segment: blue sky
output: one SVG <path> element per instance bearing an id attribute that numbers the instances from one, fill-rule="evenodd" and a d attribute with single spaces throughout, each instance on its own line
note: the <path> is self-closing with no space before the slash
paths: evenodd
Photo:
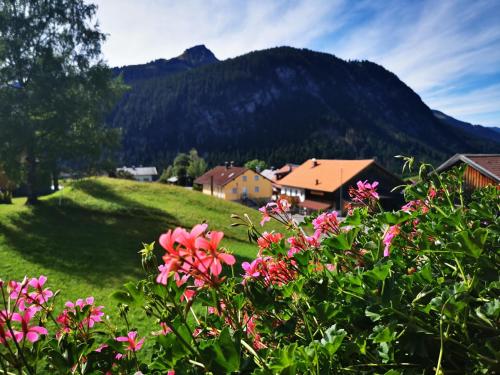
<path id="1" fill-rule="evenodd" d="M 418 93 L 429 106 L 443 111 L 459 119 L 475 123 L 500 126 L 500 0 L 471 0 L 465 1 L 443 0 L 400 1 L 388 0 L 302 0 L 290 1 L 252 0 L 248 1 L 228 0 L 97 0 L 100 28 L 109 35 L 103 49 L 105 58 L 111 66 L 142 63 L 158 58 L 169 58 L 180 54 L 185 49 L 197 44 L 205 44 L 220 59 L 232 57 L 254 50 L 283 45 L 305 48 L 327 52 L 345 59 L 367 59 L 378 63 L 397 74 L 401 79 Z"/>

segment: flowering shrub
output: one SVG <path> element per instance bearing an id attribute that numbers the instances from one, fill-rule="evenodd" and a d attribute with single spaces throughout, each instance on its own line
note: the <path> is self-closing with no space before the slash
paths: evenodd
<path id="1" fill-rule="evenodd" d="M 57 317 L 53 315 L 55 293 L 45 287 L 45 277 L 17 282 L 0 282 L 4 304 L 0 314 L 0 371 L 81 373 L 174 373 L 179 374 L 240 372 L 257 374 L 334 373 L 426 374 L 463 373 L 492 373 L 500 371 L 500 283 L 498 273 L 500 262 L 500 198 L 496 187 L 487 187 L 467 196 L 462 190 L 461 171 L 444 175 L 433 174 L 428 165 L 421 165 L 419 183 L 401 187 L 407 202 L 398 212 L 383 212 L 378 204 L 377 183 L 360 182 L 350 192 L 353 203 L 346 218 L 339 218 L 335 212 L 322 213 L 297 224 L 292 218 L 287 201 L 272 202 L 261 208 L 262 221 L 255 226 L 248 217 L 234 216 L 235 224 L 246 228 L 250 238 L 256 242 L 256 258 L 237 267 L 233 254 L 220 246 L 223 232 L 211 231 L 206 224 L 196 225 L 190 232 L 179 227 L 160 236 L 161 254 L 155 254 L 155 244 L 146 245 L 141 252 L 146 278 L 136 283 L 129 283 L 115 293 L 128 329 L 119 330 L 102 317 L 105 309 L 91 298 L 69 302 Z M 150 334 L 143 337 L 131 327 L 127 316 L 128 306 L 138 306 L 157 323 Z M 283 224 L 283 233 L 261 231 L 271 219 Z M 154 349 L 140 358 L 136 355 L 147 341 Z"/>

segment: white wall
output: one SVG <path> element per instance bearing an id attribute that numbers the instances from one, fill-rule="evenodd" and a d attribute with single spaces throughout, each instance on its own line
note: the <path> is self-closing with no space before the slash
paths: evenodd
<path id="1" fill-rule="evenodd" d="M 283 186 L 281 190 L 281 194 L 286 195 L 292 197 L 299 197 L 300 202 L 303 202 L 305 199 L 305 191 L 306 190 L 293 187 Z"/>

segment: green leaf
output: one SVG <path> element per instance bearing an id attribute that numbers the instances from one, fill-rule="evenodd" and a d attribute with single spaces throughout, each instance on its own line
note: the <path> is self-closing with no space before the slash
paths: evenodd
<path id="1" fill-rule="evenodd" d="M 347 216 L 341 225 L 342 227 L 349 226 L 357 226 L 361 224 L 361 216 L 360 211 L 359 209 L 355 209 L 351 215 Z"/>
<path id="2" fill-rule="evenodd" d="M 382 222 L 390 225 L 394 225 L 402 223 L 412 218 L 412 215 L 408 213 L 402 211 L 398 211 L 394 213 L 388 212 L 384 212 L 381 216 Z"/>
<path id="3" fill-rule="evenodd" d="M 458 233 L 459 241 L 464 248 L 468 254 L 477 259 L 482 253 L 489 233 L 487 229 L 483 228 L 478 228 L 472 233 L 467 230 L 462 231 Z"/>
<path id="4" fill-rule="evenodd" d="M 383 281 L 389 276 L 391 268 L 393 264 L 392 261 L 388 261 L 384 263 L 379 263 L 373 267 L 374 268 L 364 273 L 363 276 L 365 279 L 369 279 L 371 281 L 380 282 L 378 281 Z"/>
<path id="5" fill-rule="evenodd" d="M 295 357 L 295 353 L 297 349 L 297 343 L 294 343 L 288 346 L 287 346 L 280 350 L 275 350 L 273 358 L 269 367 L 272 371 L 273 374 L 288 375 L 294 375 L 296 372 L 297 363 L 299 362 Z"/>
<path id="6" fill-rule="evenodd" d="M 209 364 L 211 363 L 210 369 L 217 373 L 231 373 L 239 370 L 240 366 L 240 346 L 234 342 L 230 334 L 227 326 L 221 332 L 219 336 L 216 340 L 205 342 L 205 344 L 209 344 L 203 349 L 203 354 Z"/>
<path id="7" fill-rule="evenodd" d="M 379 343 L 390 342 L 394 340 L 396 336 L 396 332 L 394 332 L 392 327 L 390 326 L 385 326 L 379 325 L 374 328 L 373 332 L 369 337 L 374 341 L 372 342 Z"/>
<path id="8" fill-rule="evenodd" d="M 320 341 L 321 345 L 325 347 L 328 351 L 330 355 L 335 354 L 340 347 L 344 338 L 347 334 L 344 329 L 337 329 L 336 324 L 326 330 L 324 337 Z"/>

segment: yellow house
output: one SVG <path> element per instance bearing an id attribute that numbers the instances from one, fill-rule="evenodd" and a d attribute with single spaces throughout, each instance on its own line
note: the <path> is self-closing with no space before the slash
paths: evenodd
<path id="1" fill-rule="evenodd" d="M 193 182 L 203 186 L 202 190 L 204 194 L 211 195 L 224 199 L 234 201 L 239 200 L 250 199 L 259 200 L 270 199 L 272 195 L 272 182 L 261 175 L 249 169 L 242 167 L 227 166 L 218 166 L 210 170 Z"/>

